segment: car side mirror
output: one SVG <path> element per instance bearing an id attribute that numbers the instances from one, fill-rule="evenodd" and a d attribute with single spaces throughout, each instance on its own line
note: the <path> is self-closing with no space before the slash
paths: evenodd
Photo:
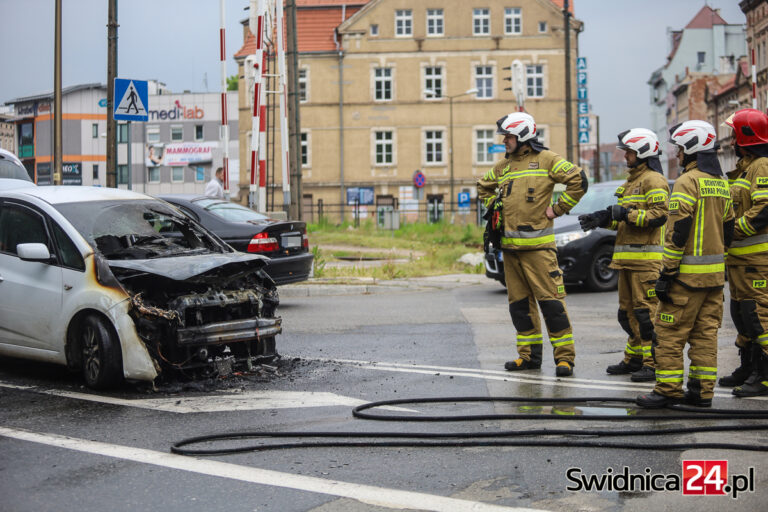
<path id="1" fill-rule="evenodd" d="M 17 254 L 21 260 L 26 261 L 40 262 L 47 263 L 51 261 L 52 257 L 46 245 L 41 243 L 25 243 L 16 245 Z"/>

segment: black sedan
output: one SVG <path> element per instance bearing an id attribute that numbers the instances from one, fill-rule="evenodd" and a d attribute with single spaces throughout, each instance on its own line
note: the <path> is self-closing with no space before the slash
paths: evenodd
<path id="1" fill-rule="evenodd" d="M 271 259 L 265 270 L 277 285 L 282 285 L 307 280 L 312 269 L 313 255 L 309 250 L 306 223 L 302 221 L 283 221 L 274 219 L 239 204 L 203 196 L 178 194 L 179 195 L 162 195 L 158 197 L 176 206 L 239 251 L 267 256 Z"/>
<path id="2" fill-rule="evenodd" d="M 624 182 L 616 180 L 607 182 L 590 184 L 588 192 L 572 210 L 569 214 L 554 219 L 554 231 L 559 263 L 566 284 L 584 284 L 592 291 L 608 291 L 616 288 L 618 280 L 618 271 L 609 268 L 612 258 L 616 232 L 608 229 L 598 228 L 585 233 L 581 230 L 578 220 L 579 215 L 599 210 L 616 203 L 615 191 Z M 502 253 L 499 248 L 491 248 L 485 255 L 486 276 L 504 284 Z"/>

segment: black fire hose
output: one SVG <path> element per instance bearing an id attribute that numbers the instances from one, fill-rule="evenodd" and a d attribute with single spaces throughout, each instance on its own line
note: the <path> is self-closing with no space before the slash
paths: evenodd
<path id="1" fill-rule="evenodd" d="M 622 430 L 617 429 L 603 430 L 542 429 L 489 432 L 442 432 L 424 433 L 402 432 L 270 432 L 236 432 L 187 438 L 172 445 L 171 452 L 189 456 L 216 455 L 294 448 L 343 447 L 581 447 L 674 451 L 694 449 L 720 449 L 754 451 L 768 451 L 768 445 L 755 442 L 749 444 L 702 442 L 668 443 L 648 442 L 607 442 L 599 439 L 585 440 L 580 438 L 586 437 L 653 436 L 733 431 L 768 431 L 768 422 L 754 424 L 734 424 L 671 428 Z M 600 421 L 679 420 L 768 419 L 768 410 L 705 409 L 681 405 L 673 405 L 649 414 L 631 415 L 585 415 L 515 414 L 492 414 L 433 416 L 378 414 L 363 412 L 380 407 L 413 404 L 458 403 L 475 402 L 512 402 L 546 404 L 602 403 L 635 404 L 634 399 L 605 397 L 559 398 L 497 397 L 447 397 L 402 399 L 371 402 L 357 407 L 352 411 L 355 418 L 381 421 L 436 422 L 498 420 L 555 420 Z M 225 442 L 242 439 L 262 439 L 262 444 L 254 444 L 193 449 L 187 447 L 191 445 Z M 303 439 L 308 438 L 343 439 L 324 441 L 302 441 L 286 443 L 263 443 L 269 439 L 281 439 L 285 438 Z M 529 439 L 537 436 L 563 436 L 567 439 Z M 392 441 L 372 441 L 375 439 L 396 439 Z"/>

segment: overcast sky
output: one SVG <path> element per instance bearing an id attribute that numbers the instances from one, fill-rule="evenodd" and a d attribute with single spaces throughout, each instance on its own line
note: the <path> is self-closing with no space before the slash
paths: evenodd
<path id="1" fill-rule="evenodd" d="M 601 141 L 612 142 L 620 130 L 649 124 L 649 95 L 647 81 L 653 71 L 663 65 L 669 50 L 667 28 L 679 29 L 685 26 L 706 2 L 700 0 L 575 0 L 575 16 L 586 24 L 580 38 L 580 54 L 588 58 L 588 88 L 593 111 L 600 116 Z M 118 77 L 156 79 L 166 83 L 173 92 L 207 90 L 220 91 L 219 42 L 219 0 L 119 0 Z M 14 98 L 51 91 L 53 87 L 54 0 L 0 0 L 0 104 Z M 63 0 L 63 86 L 106 81 L 106 42 L 107 0 Z M 247 16 L 248 0 L 227 0 L 227 75 L 238 72 L 232 55 L 242 46 L 242 28 L 239 21 Z M 721 14 L 728 23 L 746 23 L 736 0 L 708 0 L 710 6 L 721 9 Z"/>

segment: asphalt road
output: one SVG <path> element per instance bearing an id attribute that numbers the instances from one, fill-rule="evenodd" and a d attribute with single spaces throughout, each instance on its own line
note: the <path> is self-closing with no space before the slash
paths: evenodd
<path id="1" fill-rule="evenodd" d="M 630 399 L 652 386 L 632 383 L 626 377 L 605 375 L 605 366 L 619 361 L 625 338 L 616 320 L 617 293 L 570 292 L 567 301 L 576 339 L 577 361 L 573 378 L 555 379 L 553 361 L 546 356 L 542 370 L 513 374 L 503 371 L 503 362 L 514 357 L 514 338 L 503 288 L 481 276 L 466 275 L 354 286 L 299 285 L 280 288 L 284 332 L 277 340 L 283 359 L 272 368 L 219 382 L 165 387 L 153 393 L 127 386 L 113 392 L 96 394 L 84 388 L 80 379 L 55 366 L 0 359 L 0 511 L 203 510 L 251 511 L 512 510 L 525 509 L 583 511 L 624 510 L 765 510 L 768 465 L 761 453 L 717 450 L 661 451 L 652 448 L 662 442 L 709 441 L 766 444 L 766 434 L 745 431 L 672 437 L 621 437 L 649 446 L 646 450 L 559 447 L 385 448 L 381 447 L 303 448 L 196 458 L 169 454 L 170 444 L 186 437 L 217 433 L 250 431 L 419 432 L 486 432 L 540 428 L 582 430 L 680 426 L 680 421 L 597 422 L 519 420 L 433 423 L 368 421 L 352 418 L 351 408 L 364 402 L 413 397 L 499 396 L 554 397 L 610 396 Z M 728 475 L 753 474 L 753 491 L 738 496 L 683 496 L 681 492 L 569 491 L 576 483 L 566 476 L 619 474 L 627 467 L 630 474 L 681 477 L 683 460 L 728 460 Z M 403 406 L 403 410 L 383 414 L 454 414 L 529 412 L 588 415 L 604 412 L 640 416 L 635 408 L 596 404 L 539 408 L 498 403 L 449 403 L 429 406 Z M 719 338 L 721 374 L 736 367 L 735 332 L 727 312 Z M 737 400 L 720 387 L 714 407 L 767 409 L 765 399 Z"/>

